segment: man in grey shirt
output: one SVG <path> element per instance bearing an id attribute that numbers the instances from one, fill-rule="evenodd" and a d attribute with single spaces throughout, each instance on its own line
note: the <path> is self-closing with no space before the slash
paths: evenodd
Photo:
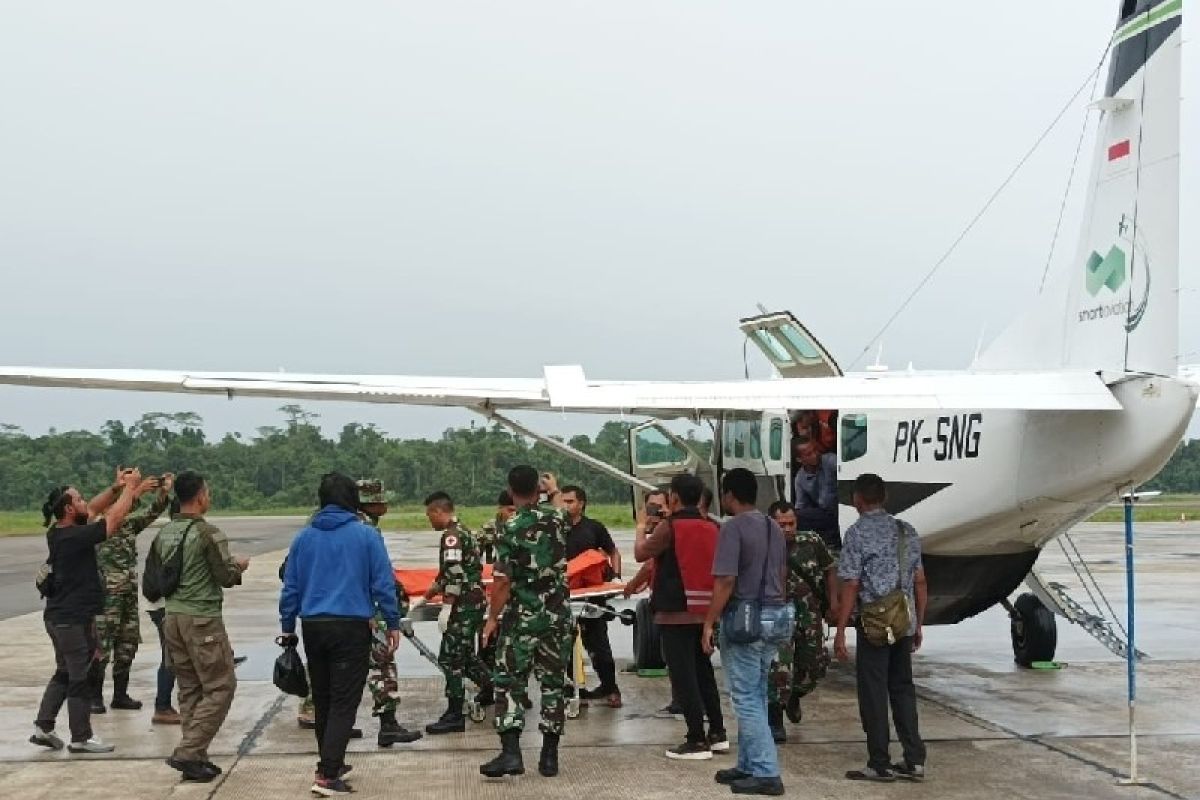
<path id="1" fill-rule="evenodd" d="M 856 673 L 861 721 L 867 737 L 869 759 L 866 769 L 847 772 L 846 777 L 854 780 L 893 781 L 897 776 L 916 781 L 924 779 L 926 750 L 919 734 L 915 687 L 913 682 L 911 656 L 922 644 L 927 591 L 919 538 L 912 526 L 891 516 L 884 508 L 887 487 L 881 477 L 867 473 L 855 480 L 854 503 L 861 516 L 847 531 L 837 571 L 842 582 L 834 649 L 839 661 L 850 660 L 844 632 L 852 614 L 863 604 L 874 602 L 900 587 L 907 596 L 912 617 L 907 634 L 891 644 L 873 645 L 858 628 L 856 638 Z M 896 765 L 890 763 L 888 713 L 889 703 L 893 713 L 896 732 L 903 748 L 904 762 Z M 905 543 L 903 565 L 900 558 L 899 542 L 902 535 Z"/>
<path id="2" fill-rule="evenodd" d="M 780 775 L 777 750 L 767 720 L 767 682 L 770 665 L 780 644 L 791 637 L 794 624 L 794 607 L 786 601 L 786 543 L 779 525 L 756 509 L 757 479 L 748 469 L 731 469 L 722 480 L 721 504 L 732 517 L 724 523 L 718 537 L 712 572 L 714 578 L 713 595 L 702 636 L 705 653 L 713 652 L 714 625 L 721 619 L 721 652 L 733 707 L 738 720 L 738 766 L 716 772 L 716 781 L 730 786 L 734 794 L 782 795 L 785 791 Z M 761 636 L 753 642 L 739 643 L 728 640 L 733 611 L 742 601 L 760 603 Z"/>
<path id="3" fill-rule="evenodd" d="M 841 547 L 841 538 L 838 520 L 837 458 L 834 452 L 823 452 L 814 441 L 799 442 L 795 447 L 796 460 L 799 465 L 794 480 L 794 504 L 799 530 L 811 530 L 821 537 L 836 559 Z"/>

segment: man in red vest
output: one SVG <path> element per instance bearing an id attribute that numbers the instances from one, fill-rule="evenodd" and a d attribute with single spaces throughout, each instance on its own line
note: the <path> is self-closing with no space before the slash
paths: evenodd
<path id="1" fill-rule="evenodd" d="M 635 538 L 635 558 L 640 562 L 654 559 L 655 565 L 651 602 L 655 621 L 660 631 L 664 658 L 667 664 L 674 701 L 681 706 L 688 727 L 685 742 L 666 751 L 667 758 L 682 760 L 712 759 L 712 753 L 728 751 L 730 747 L 724 726 L 720 700 L 710 656 L 705 654 L 702 647 L 703 624 L 711 602 L 714 582 L 712 568 L 719 528 L 697 509 L 705 486 L 698 477 L 683 474 L 672 479 L 668 496 L 670 516 L 659 523 L 649 535 L 640 529 Z M 706 734 L 704 723 L 706 716 L 710 725 Z"/>

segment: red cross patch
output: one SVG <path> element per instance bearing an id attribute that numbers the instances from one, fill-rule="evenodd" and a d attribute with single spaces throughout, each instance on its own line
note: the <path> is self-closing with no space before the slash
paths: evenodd
<path id="1" fill-rule="evenodd" d="M 444 546 L 447 548 L 452 548 L 458 546 L 458 540 L 456 536 L 452 535 L 447 535 L 444 540 Z"/>

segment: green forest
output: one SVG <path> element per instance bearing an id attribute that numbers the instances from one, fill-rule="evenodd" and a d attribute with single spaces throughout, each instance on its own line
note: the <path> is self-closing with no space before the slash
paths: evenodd
<path id="1" fill-rule="evenodd" d="M 447 490 L 461 505 L 493 505 L 510 466 L 526 462 L 559 475 L 560 484 L 577 483 L 585 486 L 593 503 L 628 503 L 628 487 L 549 448 L 517 436 L 498 426 L 447 429 L 437 440 L 390 438 L 370 424 L 348 424 L 335 439 L 323 435 L 316 415 L 297 405 L 284 405 L 278 424 L 260 427 L 252 437 L 232 433 L 212 442 L 203 431 L 203 420 L 195 413 L 147 413 L 131 424 L 109 419 L 98 432 L 70 431 L 31 436 L 15 426 L 0 423 L 0 511 L 28 511 L 38 509 L 51 486 L 70 482 L 88 493 L 109 485 L 115 465 L 136 465 L 148 474 L 196 469 L 210 480 L 217 510 L 259 511 L 308 507 L 315 503 L 315 490 L 321 474 L 334 469 L 356 477 L 375 477 L 384 481 L 396 504 L 417 505 L 430 491 Z M 1200 492 L 1200 440 L 1183 442 L 1163 471 L 1145 488 L 1175 494 Z M 629 469 L 627 423 L 607 422 L 594 437 L 578 435 L 565 440 L 570 446 L 623 470 Z M 706 456 L 712 443 L 692 438 L 689 444 Z"/>
<path id="2" fill-rule="evenodd" d="M 146 475 L 195 469 L 209 478 L 217 510 L 255 511 L 313 506 L 320 475 L 333 469 L 354 476 L 382 479 L 396 504 L 416 504 L 434 490 L 445 490 L 461 505 L 493 505 L 511 466 L 525 462 L 558 475 L 560 484 L 580 483 L 594 503 L 628 503 L 628 487 L 554 450 L 519 437 L 498 426 L 447 429 L 438 440 L 389 438 L 370 424 L 346 424 L 336 438 L 325 437 L 314 414 L 297 405 L 285 405 L 278 424 L 259 428 L 251 438 L 232 433 L 212 442 L 205 434 L 201 417 L 194 413 L 147 413 L 131 424 L 109 419 L 98 432 L 72 431 L 30 436 L 16 426 L 0 423 L 0 510 L 31 510 L 39 508 L 51 486 L 67 483 L 78 485 L 86 494 L 109 485 L 116 465 L 137 465 Z M 592 438 L 582 434 L 565 440 L 570 446 L 626 471 L 629 465 L 626 423 L 609 422 Z M 710 443 L 696 440 L 695 449 L 707 455 Z"/>

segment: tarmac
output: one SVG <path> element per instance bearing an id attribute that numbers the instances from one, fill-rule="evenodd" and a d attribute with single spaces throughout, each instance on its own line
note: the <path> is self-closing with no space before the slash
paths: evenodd
<path id="1" fill-rule="evenodd" d="M 928 778 L 924 784 L 851 784 L 841 776 L 866 762 L 850 666 L 835 665 L 816 693 L 805 700 L 803 723 L 789 726 L 789 741 L 779 748 L 787 795 L 808 798 L 1200 798 L 1200 617 L 1200 525 L 1166 523 L 1138 527 L 1138 646 L 1151 656 L 1138 667 L 1139 772 L 1149 783 L 1135 788 L 1118 784 L 1130 769 L 1125 664 L 1080 630 L 1060 619 L 1058 659 L 1067 665 L 1056 671 L 1022 670 L 1012 663 L 1007 618 L 999 608 L 956 626 L 929 629 L 915 663 L 921 730 L 929 745 Z M 266 799 L 307 797 L 316 758 L 313 736 L 296 725 L 297 698 L 281 695 L 271 683 L 277 629 L 278 565 L 299 520 L 219 519 L 238 551 L 255 553 L 245 584 L 226 594 L 226 622 L 236 651 L 250 658 L 241 668 L 234 707 L 210 753 L 226 773 L 211 784 L 186 784 L 162 762 L 177 741 L 179 730 L 149 724 L 159 648 L 153 626 L 143 617 L 143 647 L 135 664 L 131 693 L 147 703 L 141 712 L 110 711 L 93 719 L 97 734 L 118 747 L 111 756 L 75 756 L 45 751 L 27 743 L 39 697 L 54 665 L 26 562 L 37 558 L 35 539 L 0 539 L 0 784 L 5 794 L 29 800 L 72 798 Z M 728 796 L 729 790 L 712 782 L 714 770 L 734 764 L 730 754 L 705 762 L 668 762 L 662 751 L 682 740 L 683 723 L 652 716 L 670 697 L 666 679 L 622 674 L 623 708 L 592 707 L 567 725 L 560 778 L 543 779 L 532 770 L 522 777 L 486 782 L 476 769 L 498 749 L 490 718 L 463 734 L 435 737 L 381 751 L 374 745 L 375 723 L 366 697 L 358 720 L 367 737 L 351 743 L 352 782 L 361 797 L 480 798 L 696 798 Z M 1124 619 L 1124 550 L 1117 525 L 1085 525 L 1073 536 L 1109 601 Z M 410 728 L 434 720 L 444 707 L 438 673 L 405 642 L 398 653 L 404 698 L 399 717 Z M 395 561 L 412 566 L 434 564 L 436 541 L 426 532 L 386 535 Z M 1050 545 L 1038 568 L 1086 599 L 1078 579 L 1056 545 Z M 631 658 L 631 630 L 613 622 L 610 632 L 619 665 Z M 534 765 L 540 738 L 532 728 L 524 736 L 527 764 Z M 436 650 L 437 625 L 419 622 L 417 634 Z M 614 537 L 627 555 L 632 551 L 629 533 Z"/>

